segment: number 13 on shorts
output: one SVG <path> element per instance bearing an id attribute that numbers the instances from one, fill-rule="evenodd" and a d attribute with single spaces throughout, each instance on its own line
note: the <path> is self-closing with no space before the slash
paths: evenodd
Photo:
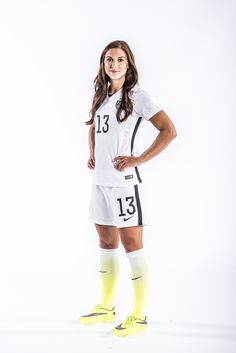
<path id="1" fill-rule="evenodd" d="M 114 208 L 113 211 L 116 224 L 121 227 L 141 225 L 144 225 L 143 212 L 143 196 L 139 184 L 127 187 L 114 187 L 112 191 L 113 201 L 112 203 Z"/>

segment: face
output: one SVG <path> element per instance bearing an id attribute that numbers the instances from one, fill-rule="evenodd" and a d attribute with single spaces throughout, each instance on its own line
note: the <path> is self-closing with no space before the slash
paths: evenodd
<path id="1" fill-rule="evenodd" d="M 118 80 L 124 77 L 129 66 L 127 56 L 125 52 L 122 49 L 118 48 L 112 48 L 107 51 L 104 58 L 104 68 L 106 73 L 110 78 L 112 80 Z"/>

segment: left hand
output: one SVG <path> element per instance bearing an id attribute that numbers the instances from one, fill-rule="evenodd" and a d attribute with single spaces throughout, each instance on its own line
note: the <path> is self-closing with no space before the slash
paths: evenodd
<path id="1" fill-rule="evenodd" d="M 140 159 L 139 157 L 136 157 L 132 155 L 133 156 L 118 156 L 113 159 L 113 161 L 115 169 L 116 169 L 120 171 L 124 171 L 125 168 L 129 167 L 133 167 L 137 166 L 141 164 Z"/>

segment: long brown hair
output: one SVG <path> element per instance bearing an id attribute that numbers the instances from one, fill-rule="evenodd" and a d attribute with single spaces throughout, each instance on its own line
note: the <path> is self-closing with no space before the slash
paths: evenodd
<path id="1" fill-rule="evenodd" d="M 94 116 L 97 110 L 101 105 L 106 98 L 107 97 L 109 77 L 106 73 L 104 67 L 104 58 L 108 50 L 114 48 L 120 48 L 125 52 L 127 56 L 129 69 L 127 69 L 126 76 L 124 83 L 122 87 L 122 98 L 116 113 L 117 121 L 120 122 L 125 121 L 128 117 L 133 111 L 133 104 L 129 96 L 130 91 L 138 81 L 138 72 L 136 67 L 135 60 L 134 56 L 129 46 L 125 41 L 119 40 L 115 40 L 108 44 L 103 51 L 100 58 L 100 67 L 98 73 L 93 82 L 95 91 L 93 98 L 92 107 L 89 113 L 90 119 L 91 120 L 84 122 L 88 125 L 92 124 L 94 120 Z M 122 112 L 123 118 L 120 117 Z"/>

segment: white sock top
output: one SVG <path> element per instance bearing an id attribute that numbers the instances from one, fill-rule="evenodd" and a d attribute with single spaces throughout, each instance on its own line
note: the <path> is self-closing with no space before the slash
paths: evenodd
<path id="1" fill-rule="evenodd" d="M 99 248 L 101 253 L 104 254 L 112 254 L 118 252 L 119 248 L 110 249 L 100 248 L 102 247 Z"/>
<path id="2" fill-rule="evenodd" d="M 144 254 L 145 253 L 144 248 L 142 248 L 131 252 L 127 252 L 126 255 L 129 257 L 133 257 L 137 256 L 141 254 Z"/>

